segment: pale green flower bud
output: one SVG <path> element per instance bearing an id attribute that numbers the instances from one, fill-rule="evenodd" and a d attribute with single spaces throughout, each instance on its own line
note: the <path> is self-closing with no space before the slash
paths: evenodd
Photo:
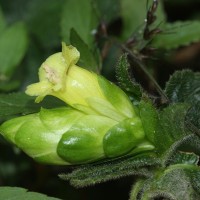
<path id="1" fill-rule="evenodd" d="M 118 121 L 120 121 L 128 117 L 129 118 L 136 116 L 133 106 L 128 98 L 122 90 L 118 87 L 104 78 L 92 72 L 86 70 L 75 65 L 78 60 L 80 55 L 76 48 L 71 46 L 66 46 L 63 42 L 62 47 L 62 52 L 54 54 L 48 58 L 41 66 L 39 70 L 39 82 L 31 85 L 27 87 L 26 94 L 33 96 L 38 96 L 35 101 L 37 102 L 41 101 L 46 95 L 52 95 L 64 101 L 69 105 L 86 113 L 91 114 L 100 114 L 104 116 L 107 116 Z"/>
<path id="2" fill-rule="evenodd" d="M 50 56 L 41 66 L 39 70 L 39 82 L 28 86 L 26 93 L 32 96 L 37 96 L 36 102 L 40 101 L 47 95 L 52 95 L 66 102 L 72 108 L 60 108 L 48 110 L 43 109 L 38 113 L 12 119 L 4 123 L 0 127 L 0 132 L 7 140 L 16 145 L 35 160 L 46 163 L 55 164 L 66 165 L 88 163 L 107 158 L 112 158 L 128 154 L 136 154 L 154 149 L 154 135 L 157 122 L 157 113 L 150 103 L 145 102 L 141 102 L 136 113 L 134 107 L 125 93 L 118 87 L 101 76 L 77 66 L 76 65 L 80 55 L 76 48 L 71 46 L 66 46 L 63 42 L 62 47 L 62 52 Z"/>
<path id="3" fill-rule="evenodd" d="M 54 164 L 71 164 L 58 156 L 57 151 L 57 147 L 58 143 L 61 138 L 63 133 L 69 130 L 72 125 L 81 117 L 84 115 L 81 112 L 67 108 L 59 108 L 50 110 L 41 109 L 40 113 L 24 116 L 12 119 L 2 124 L 0 131 L 3 136 L 9 141 L 16 145 L 26 153 L 37 161 Z"/>
<path id="4" fill-rule="evenodd" d="M 146 138 L 143 129 L 141 121 L 138 117 L 129 119 L 128 118 L 120 122 L 104 116 L 98 115 L 89 115 L 72 108 L 61 108 L 46 110 L 48 109 L 43 109 L 38 113 L 12 119 L 2 124 L 0 128 L 0 132 L 7 140 L 16 145 L 26 153 L 37 161 L 45 163 L 63 165 L 80 164 L 92 162 L 102 159 L 107 158 L 120 156 L 128 153 L 133 154 L 153 149 L 154 147 Z"/>

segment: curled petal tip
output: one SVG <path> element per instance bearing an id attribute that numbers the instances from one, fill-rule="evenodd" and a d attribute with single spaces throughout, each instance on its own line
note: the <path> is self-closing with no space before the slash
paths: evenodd
<path id="1" fill-rule="evenodd" d="M 74 65 L 77 63 L 80 57 L 80 53 L 75 47 L 71 45 L 67 46 L 63 41 L 62 44 L 62 55 L 65 60 L 68 64 L 69 66 Z"/>
<path id="2" fill-rule="evenodd" d="M 35 83 L 28 86 L 25 92 L 27 95 L 32 96 L 37 96 L 36 100 L 34 101 L 37 103 L 38 103 L 43 100 L 44 97 L 50 93 L 51 89 L 51 84 L 49 82 L 45 81 L 40 81 L 42 82 Z"/>

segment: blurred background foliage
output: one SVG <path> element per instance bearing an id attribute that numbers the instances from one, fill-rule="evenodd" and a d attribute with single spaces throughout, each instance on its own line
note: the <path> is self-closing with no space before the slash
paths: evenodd
<path id="1" fill-rule="evenodd" d="M 77 47 L 81 54 L 79 65 L 101 74 L 110 80 L 116 82 L 115 71 L 116 64 L 121 54 L 127 51 L 145 65 L 147 72 L 156 79 L 162 88 L 175 70 L 187 68 L 197 72 L 200 68 L 200 2 L 196 0 L 167 0 L 159 1 L 158 9 L 152 14 L 157 17 L 155 22 L 149 23 L 149 27 L 145 22 L 146 14 L 153 1 L 141 0 L 48 0 L 43 1 L 37 0 L 0 0 L 0 122 L 19 114 L 24 114 L 38 111 L 41 105 L 30 104 L 23 110 L 24 106 L 33 99 L 19 93 L 14 95 L 9 93 L 18 92 L 23 92 L 27 85 L 37 81 L 37 71 L 42 62 L 50 55 L 61 50 L 61 40 Z M 127 178 L 83 189 L 76 189 L 57 177 L 58 173 L 70 171 L 70 168 L 41 165 L 33 161 L 17 149 L 0 138 L 0 185 L 18 186 L 64 199 L 106 199 L 127 199 L 133 179 Z M 130 66 L 135 78 L 150 94 L 157 95 L 157 91 L 148 76 L 135 66 L 133 59 Z M 52 104 L 61 105 L 53 99 Z M 51 105 L 43 103 L 44 107 L 51 107 Z M 14 105 L 10 111 L 9 105 Z"/>

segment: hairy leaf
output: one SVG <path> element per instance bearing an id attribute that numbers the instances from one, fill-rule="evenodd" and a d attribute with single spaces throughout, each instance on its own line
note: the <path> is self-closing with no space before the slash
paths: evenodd
<path id="1" fill-rule="evenodd" d="M 99 163 L 87 165 L 85 165 L 78 167 L 68 174 L 60 174 L 59 176 L 60 178 L 65 180 L 69 180 L 71 184 L 72 185 L 76 187 L 84 187 L 90 185 L 92 185 L 114 179 L 119 179 L 117 178 L 133 175 L 135 175 L 147 177 L 151 176 L 151 172 L 146 168 L 152 166 L 159 165 L 159 159 L 156 159 L 155 155 L 150 153 L 149 154 L 145 153 L 147 154 L 142 154 L 137 156 L 110 160 L 103 163 Z"/>
<path id="2" fill-rule="evenodd" d="M 130 66 L 127 59 L 127 54 L 125 54 L 121 56 L 118 62 L 116 69 L 116 76 L 118 81 L 121 88 L 126 91 L 129 96 L 134 100 L 138 100 L 139 101 L 142 95 L 142 89 L 138 83 L 137 84 L 133 77 L 131 77 Z"/>
<path id="3" fill-rule="evenodd" d="M 93 55 L 88 46 L 82 39 L 77 32 L 73 29 L 71 29 L 70 36 L 70 40 L 71 44 L 77 48 L 80 52 L 80 56 L 79 65 L 84 68 L 88 70 L 93 71 L 97 73 L 99 72 L 99 67 L 96 60 L 95 59 L 94 55 Z"/>
<path id="4" fill-rule="evenodd" d="M 175 104 L 169 106 L 162 111 L 159 115 L 159 125 L 157 128 L 155 135 L 155 146 L 157 147 L 158 151 L 159 154 L 163 154 L 164 152 L 169 151 L 171 146 L 178 141 L 183 139 L 188 133 L 184 130 L 185 126 L 184 127 L 185 120 L 185 116 L 187 112 L 188 109 L 188 105 L 184 104 Z"/>
<path id="5" fill-rule="evenodd" d="M 28 192 L 27 189 L 16 187 L 0 187 L 0 199 L 5 200 L 36 200 L 60 200 L 57 198 L 49 197 L 43 194 L 38 193 L 34 192 Z"/>
<path id="6" fill-rule="evenodd" d="M 195 171 L 187 171 L 187 173 L 189 176 L 193 187 L 199 194 L 200 196 L 200 180 L 199 182 L 200 178 L 200 171 L 198 170 L 199 171 L 193 170 Z"/>
<path id="7" fill-rule="evenodd" d="M 167 95 L 172 102 L 185 102 L 193 104 L 197 103 L 200 99 L 200 73 L 198 72 L 195 73 L 189 70 L 183 70 L 181 71 L 176 71 L 170 78 L 166 85 L 165 91 Z"/>
<path id="8" fill-rule="evenodd" d="M 155 131 L 158 124 L 158 113 L 156 109 L 149 100 L 141 100 L 139 106 L 139 115 L 141 119 L 143 126 L 144 131 L 148 140 L 154 144 L 155 140 Z"/>
<path id="9" fill-rule="evenodd" d="M 178 22 L 165 24 L 162 28 L 163 33 L 155 37 L 152 43 L 152 46 L 157 48 L 170 49 L 177 48 L 181 46 L 185 46 L 191 44 L 191 43 L 200 41 L 200 21 L 186 21 L 182 22 L 180 21 Z"/>
<path id="10" fill-rule="evenodd" d="M 200 168 L 197 166 L 186 164 L 179 164 L 177 165 L 173 165 L 169 167 L 164 170 L 160 170 L 160 172 L 156 172 L 154 176 L 149 179 L 148 178 L 145 182 L 140 180 L 138 184 L 134 185 L 132 191 L 130 200 L 135 200 L 136 198 L 137 196 L 137 200 L 164 199 L 173 200 L 180 200 L 178 199 L 186 200 L 190 199 L 191 200 L 195 200 L 200 198 L 199 188 L 199 184 L 198 179 L 200 175 Z M 139 183 L 140 189 L 141 190 L 138 189 L 138 185 Z"/>
<path id="11" fill-rule="evenodd" d="M 195 154 L 196 159 L 199 159 L 196 157 L 200 156 L 200 140 L 199 136 L 198 136 L 194 134 L 190 134 L 183 137 L 183 138 L 177 141 L 172 145 L 170 147 L 166 152 L 163 157 L 163 165 L 166 166 L 170 165 L 176 162 L 178 162 L 178 156 L 176 155 L 180 153 L 178 152 L 182 152 L 184 154 L 189 154 L 188 156 L 188 160 L 190 158 L 190 154 L 194 154 Z M 183 158 L 182 158 L 182 162 L 186 162 Z M 179 163 L 181 163 L 181 160 L 179 160 Z M 191 159 L 193 156 L 191 155 Z M 186 155 L 185 160 L 187 157 Z"/>
<path id="12" fill-rule="evenodd" d="M 139 178 L 134 184 L 132 187 L 132 189 L 130 193 L 130 197 L 129 200 L 140 200 L 141 198 L 142 192 L 141 192 L 144 187 L 145 181 L 145 179 L 143 179 Z"/>
<path id="13" fill-rule="evenodd" d="M 192 129 L 190 130 L 197 133 L 198 133 L 199 137 L 200 135 L 200 101 L 196 102 L 198 103 L 192 105 L 192 106 L 188 111 L 187 115 L 186 116 L 187 123 L 186 123 L 187 126 L 190 126 L 190 124 L 187 124 L 190 123 L 194 126 L 188 128 Z"/>
<path id="14" fill-rule="evenodd" d="M 186 164 L 197 165 L 199 161 L 199 156 L 196 155 L 196 154 L 188 152 L 184 152 L 178 151 L 171 157 L 170 164 L 170 165 L 175 164 Z"/>

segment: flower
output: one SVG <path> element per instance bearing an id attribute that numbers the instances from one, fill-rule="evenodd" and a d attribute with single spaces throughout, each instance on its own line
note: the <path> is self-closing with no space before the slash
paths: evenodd
<path id="1" fill-rule="evenodd" d="M 36 102 L 40 102 L 46 95 L 52 95 L 62 100 L 71 106 L 86 113 L 91 114 L 98 114 L 110 117 L 115 120 L 120 121 L 128 117 L 129 118 L 136 116 L 134 108 L 126 94 L 118 87 L 101 76 L 77 66 L 76 64 L 80 56 L 80 54 L 75 47 L 71 46 L 67 46 L 62 42 L 62 52 L 54 54 L 48 58 L 46 60 L 41 66 L 39 70 L 39 82 L 32 84 L 27 87 L 26 94 L 33 96 L 37 96 Z"/>
<path id="2" fill-rule="evenodd" d="M 41 109 L 39 113 L 31 114 L 6 121 L 0 127 L 0 133 L 9 141 L 17 146 L 34 159 L 40 162 L 52 164 L 66 165 L 90 163 L 101 159 L 118 157 L 127 154 L 133 155 L 154 149 L 154 140 L 155 128 L 157 121 L 157 113 L 151 104 L 141 101 L 137 109 L 132 104 L 126 94 L 118 87 L 101 76 L 77 66 L 76 64 L 80 55 L 76 48 L 72 46 L 66 46 L 63 42 L 62 47 L 62 51 L 51 56 L 42 64 L 39 70 L 39 82 L 31 85 L 27 87 L 26 94 L 33 96 L 37 96 L 36 102 L 41 102 L 46 95 L 52 95 L 62 100 L 67 104 L 71 106 L 51 109 Z"/>

